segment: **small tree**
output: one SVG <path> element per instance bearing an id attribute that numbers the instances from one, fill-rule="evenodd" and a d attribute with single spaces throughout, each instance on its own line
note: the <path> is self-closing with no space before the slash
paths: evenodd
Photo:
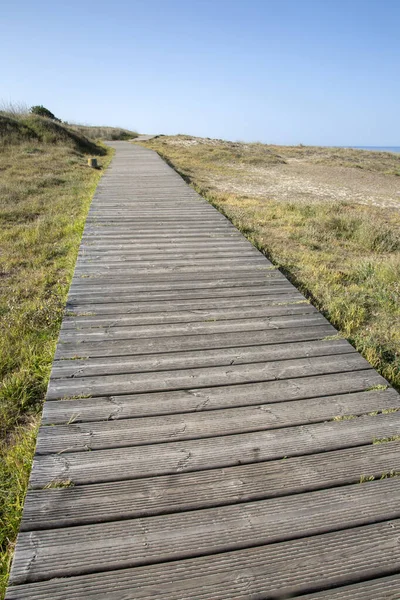
<path id="1" fill-rule="evenodd" d="M 56 117 L 53 113 L 42 105 L 35 105 L 30 108 L 30 112 L 33 114 L 48 118 L 54 120 L 58 122 L 62 121 Z"/>

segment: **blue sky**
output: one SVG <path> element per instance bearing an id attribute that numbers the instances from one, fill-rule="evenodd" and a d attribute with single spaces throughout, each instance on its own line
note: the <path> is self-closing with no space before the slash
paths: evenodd
<path id="1" fill-rule="evenodd" d="M 400 145 L 400 75 L 400 2 L 396 0 L 193 0 L 71 1 L 64 3 L 37 0 L 3 1 L 0 19 L 0 100 L 44 105 L 64 120 L 93 124 L 110 124 L 152 133 L 183 133 L 228 139 L 288 144 L 357 145 Z"/>

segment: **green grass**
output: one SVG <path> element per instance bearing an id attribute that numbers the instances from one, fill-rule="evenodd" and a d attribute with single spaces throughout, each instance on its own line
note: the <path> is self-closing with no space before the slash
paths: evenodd
<path id="1" fill-rule="evenodd" d="M 80 132 L 53 120 L 31 114 L 11 115 L 0 111 L 0 146 L 4 151 L 8 147 L 18 146 L 22 143 L 31 144 L 30 150 L 34 152 L 37 144 L 54 145 L 62 146 L 70 148 L 76 151 L 98 155 L 106 155 L 106 150 L 87 138 Z M 27 150 L 29 153 L 29 146 Z"/>
<path id="2" fill-rule="evenodd" d="M 232 191 L 239 181 L 251 181 L 253 175 L 249 163 L 255 160 L 264 165 L 263 177 L 268 178 L 269 169 L 279 168 L 279 161 L 285 161 L 294 156 L 310 163 L 324 163 L 328 171 L 331 165 L 346 167 L 350 173 L 361 168 L 398 181 L 393 173 L 400 169 L 400 157 L 387 153 L 373 153 L 355 150 L 320 148 L 263 146 L 259 144 L 243 144 L 191 138 L 187 136 L 162 137 L 143 143 L 158 152 L 190 183 L 219 210 L 258 248 L 269 257 L 336 327 L 391 384 L 400 390 L 400 212 L 395 209 L 355 203 L 350 200 L 333 202 L 329 201 L 278 201 L 268 197 L 251 196 L 251 190 L 246 194 Z"/>
<path id="3" fill-rule="evenodd" d="M 394 436 L 383 438 L 374 438 L 373 443 L 374 444 L 380 444 L 393 442 L 400 441 L 400 436 L 396 435 Z"/>
<path id="4" fill-rule="evenodd" d="M 373 475 L 365 476 L 367 475 L 361 475 L 360 479 L 360 483 L 364 483 L 374 481 L 378 479 L 379 480 L 384 480 L 390 478 L 399 477 L 400 473 L 394 470 L 392 470 L 388 472 L 383 472 L 380 476 L 376 477 Z"/>
<path id="5" fill-rule="evenodd" d="M 35 446 L 39 420 L 37 416 L 30 416 L 26 421 L 14 430 L 13 435 L 8 438 L 7 444 L 0 448 L 0 500 L 1 504 L 0 515 L 0 546 L 1 550 L 0 575 L 0 598 L 4 597 L 16 536 L 18 530 L 28 483 Z"/>
<path id="6" fill-rule="evenodd" d="M 12 116 L 1 114 L 0 119 L 0 223 L 0 469 L 0 598 L 3 597 L 11 555 L 19 523 L 34 447 L 39 416 L 46 389 L 67 292 L 74 266 L 86 216 L 92 196 L 103 170 L 112 158 L 110 150 L 60 125 L 38 117 Z M 97 154 L 100 167 L 97 171 L 87 166 L 87 156 Z"/>

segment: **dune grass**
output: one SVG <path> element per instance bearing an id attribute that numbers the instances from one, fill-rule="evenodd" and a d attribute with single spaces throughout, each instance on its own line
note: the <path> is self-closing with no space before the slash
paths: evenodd
<path id="1" fill-rule="evenodd" d="M 63 310 L 90 201 L 102 172 L 111 159 L 111 151 L 60 125 L 38 117 L 7 115 L 0 115 L 0 342 L 0 584 L 0 599 L 4 594 L 8 571 L 28 481 L 39 416 L 46 389 Z M 97 154 L 100 168 L 96 170 L 87 166 L 87 156 Z"/>
<path id="2" fill-rule="evenodd" d="M 69 126 L 71 129 L 75 130 L 90 139 L 99 140 L 118 140 L 125 141 L 133 139 L 138 137 L 138 133 L 134 131 L 127 130 L 122 128 L 102 126 L 91 126 L 74 124 Z"/>
<path id="3" fill-rule="evenodd" d="M 232 192 L 237 182 L 251 176 L 252 164 L 263 165 L 265 169 L 263 176 L 268 178 L 268 168 L 276 169 L 293 155 L 309 162 L 345 167 L 349 169 L 363 169 L 396 179 L 396 175 L 400 170 L 400 157 L 386 153 L 341 149 L 264 146 L 260 144 L 242 144 L 203 139 L 199 142 L 187 136 L 159 137 L 143 144 L 157 151 L 189 182 L 218 209 L 258 248 L 265 253 L 363 355 L 395 388 L 400 389 L 400 210 L 360 204 L 348 200 L 303 202 L 295 199 L 285 202 L 244 193 L 242 186 L 237 193 Z M 224 184 L 229 191 L 223 192 Z"/>

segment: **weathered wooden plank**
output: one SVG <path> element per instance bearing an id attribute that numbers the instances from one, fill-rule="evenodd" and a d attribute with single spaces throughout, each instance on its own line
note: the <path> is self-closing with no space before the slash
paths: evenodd
<path id="1" fill-rule="evenodd" d="M 133 269 L 129 277 L 114 278 L 116 284 L 121 286 L 132 285 L 136 285 L 168 283 L 172 285 L 185 283 L 187 285 L 199 283 L 197 287 L 206 286 L 217 287 L 217 281 L 229 287 L 239 286 L 243 287 L 281 285 L 289 283 L 279 271 L 272 269 L 268 269 L 264 272 L 255 271 L 250 273 L 246 276 L 245 272 L 232 270 L 217 273 L 209 272 L 200 273 L 198 278 L 194 275 L 183 273 L 177 273 L 167 276 L 159 274 L 154 275 L 148 274 L 138 277 Z M 96 281 L 91 281 L 92 277 L 82 277 L 80 274 L 74 281 L 73 286 L 97 285 L 101 279 L 99 276 Z M 110 274 L 106 275 L 104 279 L 104 284 L 110 283 Z"/>
<path id="2" fill-rule="evenodd" d="M 274 282 L 261 282 L 248 287 L 243 286 L 240 281 L 236 284 L 224 286 L 202 285 L 201 279 L 198 286 L 189 281 L 172 282 L 170 286 L 162 279 L 159 283 L 155 280 L 149 281 L 149 287 L 145 290 L 145 283 L 141 285 L 135 282 L 124 281 L 120 289 L 114 290 L 113 282 L 116 281 L 112 278 L 94 277 L 89 279 L 91 288 L 87 292 L 84 287 L 79 288 L 75 286 L 70 292 L 68 299 L 68 304 L 75 303 L 91 304 L 96 303 L 105 304 L 110 303 L 114 304 L 127 303 L 131 304 L 140 303 L 144 307 L 144 302 L 167 302 L 175 304 L 180 301 L 201 300 L 217 301 L 238 298 L 242 303 L 248 300 L 264 304 L 272 302 L 277 303 L 295 296 L 304 302 L 304 297 L 293 287 L 284 283 Z M 101 294 L 101 286 L 96 281 L 103 281 L 104 295 Z"/>
<path id="3" fill-rule="evenodd" d="M 381 578 L 374 582 L 368 580 L 388 575 L 387 581 L 394 580 L 392 574 L 400 569 L 399 554 L 397 550 L 400 525 L 399 520 L 395 520 L 296 540 L 216 555 L 115 571 L 48 581 L 34 584 L 18 586 L 9 589 L 6 600 L 64 600 L 67 592 L 69 600 L 95 600 L 99 598 L 106 600 L 153 600 L 157 598 L 201 600 L 247 600 L 251 597 L 281 598 L 301 595 L 313 590 L 325 590 L 364 580 L 377 589 L 382 591 Z M 396 579 L 384 590 L 396 589 Z"/>
<path id="4" fill-rule="evenodd" d="M 338 378 L 336 374 L 306 377 L 249 384 L 167 392 L 101 397 L 95 397 L 50 401 L 45 402 L 43 417 L 43 424 L 67 423 L 78 416 L 81 421 L 111 420 L 147 416 L 175 414 L 208 410 L 215 410 L 229 407 L 250 406 L 265 403 L 274 403 L 359 392 L 379 388 L 384 388 L 385 380 L 374 371 L 371 369 L 363 371 L 344 373 Z"/>
<path id="5" fill-rule="evenodd" d="M 228 435 L 327 421 L 339 418 L 354 418 L 360 415 L 391 410 L 400 410 L 400 396 L 393 390 L 378 392 L 366 392 L 323 398 L 300 400 L 294 402 L 271 404 L 266 403 L 247 407 L 233 408 L 176 415 L 148 417 L 137 419 L 118 419 L 111 422 L 102 421 L 83 423 L 79 422 L 79 413 L 72 415 L 66 424 L 42 427 L 39 432 L 36 453 L 41 454 L 65 451 L 81 451 L 130 446 Z"/>
<path id="6" fill-rule="evenodd" d="M 141 314 L 103 317 L 94 316 L 74 317 L 70 316 L 65 318 L 61 330 L 81 330 L 85 328 L 106 328 L 120 326 L 143 325 L 151 325 L 163 323 L 203 322 L 206 320 L 212 320 L 219 321 L 276 316 L 288 316 L 302 314 L 312 314 L 318 313 L 313 306 L 306 303 L 301 303 L 284 306 L 272 306 L 242 307 L 235 309 L 228 308 L 209 310 L 204 309 L 181 311 L 154 312 L 150 313 L 142 312 Z"/>
<path id="7" fill-rule="evenodd" d="M 156 263 L 152 266 L 136 267 L 133 270 L 128 267 L 110 267 L 112 270 L 112 277 L 119 276 L 127 276 L 131 277 L 134 270 L 134 276 L 147 275 L 164 275 L 178 273 L 184 273 L 196 276 L 197 273 L 212 274 L 216 276 L 220 273 L 226 272 L 227 266 L 223 264 L 207 265 L 192 265 L 188 264 L 180 266 L 166 265 Z M 234 273 L 242 271 L 250 272 L 259 272 L 261 273 L 269 271 L 269 267 L 264 265 L 251 262 L 248 263 L 242 262 L 228 268 Z M 77 268 L 75 276 L 82 277 L 96 275 L 107 276 L 107 267 L 99 265 L 94 265 L 83 269 Z"/>
<path id="8" fill-rule="evenodd" d="M 257 306 L 286 306 L 306 302 L 301 294 L 297 293 L 291 293 L 282 295 L 268 295 L 268 298 L 257 296 L 252 297 L 244 296 L 235 296 L 232 298 L 220 298 L 214 299 L 210 298 L 169 301 L 154 302 L 148 301 L 144 304 L 141 302 L 114 302 L 101 303 L 101 298 L 93 299 L 93 304 L 82 304 L 69 302 L 65 312 L 66 316 L 64 318 L 68 320 L 70 314 L 78 316 L 125 315 L 136 314 L 142 312 L 172 312 L 190 309 L 194 310 L 231 308 Z"/>
<path id="9" fill-rule="evenodd" d="M 92 236 L 100 236 L 103 238 L 110 238 L 122 236 L 130 236 L 142 239 L 148 237 L 156 238 L 159 233 L 162 238 L 183 235 L 185 238 L 197 236 L 202 237 L 212 235 L 226 237 L 224 236 L 234 237 L 240 235 L 237 231 L 225 224 L 218 224 L 210 225 L 208 224 L 200 225 L 180 224 L 168 226 L 168 233 L 166 233 L 165 224 L 157 225 L 153 227 L 149 225 L 147 227 L 143 224 L 136 226 L 125 225 L 115 226 L 111 224 L 96 224 L 90 223 L 85 229 L 85 236 L 87 240 Z"/>
<path id="10" fill-rule="evenodd" d="M 110 374 L 166 370 L 177 368 L 192 368 L 263 362 L 284 360 L 317 356 L 325 356 L 346 353 L 355 352 L 352 346 L 344 340 L 325 340 L 312 342 L 300 342 L 287 344 L 256 346 L 188 352 L 161 353 L 153 355 L 80 359 L 54 361 L 51 378 L 60 378 L 100 375 L 105 373 Z"/>
<path id="11" fill-rule="evenodd" d="M 127 230 L 131 225 L 133 230 L 137 230 L 141 231 L 162 229 L 166 232 L 173 231 L 177 229 L 183 229 L 187 226 L 200 231 L 207 230 L 207 226 L 211 229 L 227 229 L 238 232 L 227 219 L 218 213 L 215 217 L 213 213 L 203 211 L 201 219 L 195 217 L 177 217 L 177 215 L 172 215 L 168 221 L 162 217 L 155 213 L 152 220 L 149 216 L 135 216 L 125 215 L 102 217 L 91 213 L 86 221 L 85 234 L 88 229 L 98 227 L 105 228 L 105 231 L 122 228 Z M 167 222 L 168 228 L 164 227 Z"/>
<path id="12" fill-rule="evenodd" d="M 122 241 L 118 241 L 113 242 L 103 238 L 86 239 L 84 235 L 80 248 L 80 253 L 91 252 L 106 252 L 115 251 L 123 249 L 130 252 L 142 252 L 148 250 L 155 250 L 168 249 L 172 252 L 176 252 L 178 249 L 191 251 L 220 250 L 242 250 L 255 248 L 250 243 L 243 238 L 234 239 L 206 240 L 192 240 L 176 239 L 175 243 L 167 239 L 151 241 L 142 241 L 134 239 Z"/>
<path id="13" fill-rule="evenodd" d="M 78 261 L 75 271 L 75 275 L 103 271 L 112 270 L 117 273 L 127 271 L 131 274 L 134 272 L 141 272 L 144 270 L 157 270 L 164 269 L 168 272 L 177 270 L 186 272 L 191 271 L 195 272 L 200 271 L 226 271 L 226 269 L 241 270 L 247 267 L 249 271 L 258 270 L 265 267 L 263 256 L 258 257 L 248 257 L 208 259 L 175 259 L 160 261 L 158 259 L 133 261 L 128 260 L 120 261 L 116 261 L 108 259 L 104 261 Z"/>
<path id="14" fill-rule="evenodd" d="M 337 332 L 331 325 L 322 324 L 314 327 L 279 329 L 269 329 L 219 333 L 215 334 L 211 333 L 198 334 L 194 335 L 140 338 L 123 340 L 119 339 L 115 340 L 98 341 L 81 343 L 68 343 L 58 344 L 56 351 L 56 359 L 64 358 L 91 357 L 133 355 L 149 353 L 157 353 L 190 350 L 197 350 L 207 348 L 217 348 L 247 346 L 254 345 L 283 343 L 293 341 L 322 339 Z"/>
<path id="15" fill-rule="evenodd" d="M 112 280 L 123 284 L 146 283 L 177 282 L 185 282 L 204 281 L 213 282 L 225 279 L 233 280 L 238 283 L 242 284 L 242 288 L 246 289 L 246 279 L 256 280 L 260 280 L 259 287 L 279 287 L 299 291 L 284 278 L 271 269 L 267 269 L 262 271 L 257 270 L 246 275 L 243 271 L 230 270 L 228 274 L 226 271 L 216 272 L 211 271 L 182 273 L 176 272 L 172 274 L 167 273 L 140 273 L 132 272 L 127 276 L 116 277 L 111 274 L 104 273 L 102 276 L 89 275 L 85 277 L 81 275 L 75 279 L 75 283 L 79 284 L 80 280 L 85 280 L 89 285 L 95 283 L 94 279 Z M 252 286 L 249 286 L 249 294 L 252 294 Z"/>
<path id="16" fill-rule="evenodd" d="M 219 437 L 158 444 L 136 447 L 129 447 L 83 452 L 76 452 L 47 455 L 37 455 L 34 461 L 30 484 L 32 488 L 42 488 L 55 480 L 71 481 L 76 485 L 136 478 L 223 467 L 340 449 L 372 444 L 375 439 L 388 438 L 400 435 L 400 416 L 397 412 L 385 415 L 367 416 L 352 420 L 334 421 L 259 432 L 230 435 Z"/>
<path id="17" fill-rule="evenodd" d="M 90 210 L 86 223 L 87 227 L 94 226 L 109 226 L 117 228 L 126 226 L 126 224 L 132 224 L 134 228 L 143 227 L 149 230 L 153 223 L 157 227 L 168 224 L 168 228 L 164 228 L 166 233 L 177 227 L 182 227 L 187 223 L 192 227 L 203 227 L 206 225 L 213 227 L 221 227 L 233 229 L 231 222 L 220 214 L 211 212 L 202 208 L 197 209 L 190 213 L 189 204 L 184 204 L 180 203 L 176 205 L 169 203 L 166 199 L 166 205 L 162 208 L 146 203 L 143 204 L 143 213 L 137 210 L 140 200 L 137 204 L 125 207 L 124 212 L 118 211 L 115 207 L 99 208 L 95 212 Z M 153 220 L 151 216 L 153 213 Z"/>
<path id="18" fill-rule="evenodd" d="M 231 321 L 210 321 L 206 319 L 202 322 L 174 323 L 113 327 L 79 330 L 74 331 L 64 330 L 60 331 L 59 343 L 79 343 L 95 341 L 132 339 L 153 337 L 157 337 L 214 333 L 249 331 L 263 329 L 283 329 L 323 325 L 328 323 L 321 314 L 317 313 L 241 319 L 235 319 Z"/>
<path id="19" fill-rule="evenodd" d="M 244 289 L 261 288 L 288 287 L 285 280 L 281 274 L 275 271 L 268 271 L 268 274 L 260 274 L 256 273 L 246 278 L 244 272 L 237 276 L 233 275 L 228 277 L 223 274 L 218 278 L 214 276 L 204 277 L 197 279 L 186 277 L 171 278 L 169 281 L 162 278 L 158 281 L 153 277 L 148 281 L 139 281 L 135 277 L 121 279 L 117 277 L 113 279 L 109 277 L 86 278 L 78 277 L 70 289 L 70 293 L 76 294 L 95 295 L 104 290 L 105 295 L 117 292 L 124 292 L 162 290 L 186 289 L 190 290 L 201 289 L 241 288 Z"/>
<path id="20" fill-rule="evenodd" d="M 392 600 L 398 600 L 400 597 L 400 574 L 386 577 L 378 577 L 378 579 L 369 579 L 366 581 L 342 587 L 339 587 L 325 591 L 321 591 L 301 596 L 301 600 Z"/>
<path id="21" fill-rule="evenodd" d="M 290 296 L 300 293 L 292 285 L 274 278 L 246 287 L 243 281 L 237 281 L 232 285 L 222 286 L 213 286 L 209 277 L 207 275 L 207 285 L 201 286 L 204 280 L 200 275 L 198 279 L 199 285 L 193 285 L 193 275 L 182 280 L 178 278 L 168 287 L 167 280 L 162 276 L 159 281 L 157 276 L 149 276 L 149 286 L 154 285 L 149 289 L 145 289 L 146 277 L 140 285 L 137 279 L 128 277 L 115 278 L 112 274 L 102 273 L 104 274 L 93 274 L 87 277 L 79 276 L 79 280 L 88 282 L 90 288 L 87 292 L 84 287 L 73 286 L 67 301 L 102 302 L 143 302 L 165 300 L 205 299 L 232 298 L 236 297 L 245 298 L 251 298 L 255 296 L 260 300 L 264 298 L 266 302 L 269 300 L 268 296 Z M 114 289 L 114 284 L 118 280 L 120 284 L 120 289 Z M 104 296 L 100 291 L 102 285 L 104 289 Z"/>
<path id="22" fill-rule="evenodd" d="M 85 259 L 90 260 L 96 259 L 100 261 L 109 260 L 117 261 L 126 260 L 136 261 L 141 259 L 146 260 L 160 260 L 164 262 L 170 260 L 194 259 L 199 260 L 206 260 L 222 258 L 225 259 L 232 259 L 265 258 L 262 254 L 252 246 L 236 246 L 229 247 L 221 247 L 217 246 L 212 249 L 206 247 L 185 251 L 187 249 L 172 248 L 168 246 L 169 253 L 163 254 L 162 249 L 134 248 L 119 252 L 115 250 L 96 251 L 92 248 L 81 249 L 78 256 L 80 261 Z"/>
<path id="23" fill-rule="evenodd" d="M 213 259 L 215 261 L 219 259 L 230 260 L 249 259 L 257 257 L 257 260 L 261 255 L 254 249 L 237 249 L 221 250 L 219 249 L 214 251 L 208 250 L 200 250 L 196 252 L 188 252 L 178 251 L 165 253 L 161 250 L 157 251 L 147 251 L 141 250 L 140 252 L 118 251 L 92 252 L 85 251 L 79 255 L 79 264 L 83 264 L 93 262 L 97 264 L 108 263 L 114 263 L 118 264 L 123 263 L 137 264 L 144 260 L 152 262 L 157 261 L 164 263 L 175 261 L 186 260 L 190 262 L 194 260 L 199 261 L 209 260 Z"/>
<path id="24" fill-rule="evenodd" d="M 352 352 L 348 354 L 294 359 L 286 360 L 210 367 L 191 369 L 177 369 L 169 371 L 161 371 L 107 375 L 107 368 L 102 375 L 90 377 L 52 379 L 49 384 L 47 398 L 53 399 L 76 395 L 113 395 L 157 391 L 180 390 L 205 387 L 249 383 L 331 373 L 340 373 L 367 369 L 370 365 L 357 353 Z"/>
<path id="25" fill-rule="evenodd" d="M 93 204 L 88 214 L 87 222 L 99 219 L 125 219 L 125 217 L 134 218 L 138 221 L 151 221 L 155 216 L 155 209 L 157 209 L 156 214 L 159 220 L 165 218 L 184 221 L 187 219 L 199 221 L 197 220 L 203 217 L 213 220 L 227 220 L 220 213 L 216 213 L 210 206 L 196 207 L 194 203 L 188 204 L 187 202 L 186 208 L 181 206 L 181 202 L 178 206 L 174 206 L 169 203 L 157 203 L 147 204 L 142 210 L 140 207 L 141 203 L 128 203 L 121 201 L 120 203 L 108 204 L 99 203 Z"/>
<path id="26" fill-rule="evenodd" d="M 237 230 L 226 228 L 216 231 L 210 231 L 206 228 L 202 232 L 191 231 L 187 232 L 177 231 L 169 233 L 157 233 L 149 231 L 148 233 L 136 233 L 134 239 L 145 241 L 158 241 L 163 240 L 173 242 L 177 240 L 186 240 L 190 241 L 205 240 L 212 240 L 216 241 L 220 239 L 228 239 L 232 240 L 240 238 L 241 234 Z M 99 229 L 101 229 L 101 236 L 105 241 L 119 240 L 130 240 L 132 237 L 132 233 L 128 231 L 124 232 L 116 231 L 106 231 L 106 228 L 97 228 L 92 231 L 85 230 L 85 240 L 88 242 L 94 239 L 98 239 L 100 235 Z"/>
<path id="27" fill-rule="evenodd" d="M 103 296 L 90 293 L 76 293 L 74 289 L 68 297 L 68 304 L 74 303 L 88 303 L 99 302 L 104 303 L 129 302 L 170 301 L 208 299 L 215 300 L 219 298 L 250 298 L 254 297 L 268 301 L 268 296 L 281 296 L 284 300 L 284 296 L 290 296 L 299 292 L 293 286 L 285 284 L 272 286 L 263 285 L 246 288 L 242 286 L 219 289 L 199 289 L 181 289 L 161 290 L 122 292 L 115 293 L 105 292 Z"/>
<path id="28" fill-rule="evenodd" d="M 184 511 L 295 494 L 308 491 L 359 483 L 361 479 L 378 478 L 400 471 L 400 442 L 393 442 L 290 458 L 282 460 L 255 463 L 232 467 L 132 480 L 56 489 L 31 490 L 26 499 L 21 529 L 27 531 L 101 522 Z"/>
<path id="29" fill-rule="evenodd" d="M 346 528 L 370 524 L 380 520 L 395 519 L 400 516 L 400 479 L 390 478 L 383 481 L 373 482 L 363 486 L 359 484 L 297 495 L 188 512 L 113 522 L 26 533 L 22 532 L 19 537 L 19 552 L 14 560 L 11 581 L 15 584 L 100 571 L 125 568 L 158 562 L 201 556 L 290 540 L 295 538 L 319 534 Z"/>
<path id="30" fill-rule="evenodd" d="M 158 242 L 141 242 L 133 240 L 132 241 L 109 243 L 105 240 L 99 238 L 96 240 L 87 240 L 83 239 L 79 254 L 79 259 L 95 254 L 97 255 L 112 256 L 117 253 L 128 254 L 133 256 L 145 253 L 155 254 L 159 252 L 165 252 L 166 257 L 169 253 L 174 254 L 188 251 L 192 253 L 199 252 L 246 252 L 254 247 L 229 240 L 225 241 L 221 240 L 216 243 L 208 242 L 180 242 L 172 243 L 168 241 Z"/>
<path id="31" fill-rule="evenodd" d="M 204 229 L 207 225 L 221 227 L 232 227 L 231 223 L 224 217 L 220 214 L 215 216 L 212 212 L 204 211 L 191 216 L 186 210 L 186 214 L 181 214 L 176 209 L 175 212 L 164 211 L 163 215 L 153 213 L 153 220 L 149 213 L 145 214 L 135 213 L 128 211 L 124 214 L 115 214 L 109 211 L 101 212 L 90 212 L 86 222 L 88 226 L 96 226 L 98 223 L 100 226 L 115 227 L 131 225 L 135 228 L 140 228 L 151 229 L 153 225 L 156 228 L 160 227 L 165 229 L 165 225 L 168 224 L 168 230 L 186 226 L 186 224 Z"/>

